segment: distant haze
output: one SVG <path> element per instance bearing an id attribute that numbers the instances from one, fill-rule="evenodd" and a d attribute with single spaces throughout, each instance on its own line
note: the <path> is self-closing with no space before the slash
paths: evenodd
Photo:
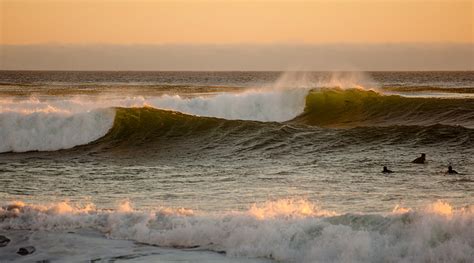
<path id="1" fill-rule="evenodd" d="M 474 58 L 474 5 L 472 0 L 319 0 L 299 1 L 281 0 L 277 1 L 265 0 L 244 1 L 232 0 L 185 0 L 175 1 L 153 0 L 103 0 L 99 1 L 87 0 L 0 0 L 0 69 L 66 70 L 472 70 Z"/>
<path id="2" fill-rule="evenodd" d="M 193 70 L 197 71 L 204 70 L 474 70 L 474 44 L 327 44 L 321 45 L 257 44 L 227 45 L 221 45 L 6 45 L 0 46 L 0 69 L 7 70 Z"/>
<path id="3" fill-rule="evenodd" d="M 259 44 L 282 43 L 314 44 L 329 43 L 432 43 L 473 43 L 473 0 L 279 0 L 275 1 L 267 0 L 186 0 L 174 1 L 152 0 L 42 0 L 0 0 L 0 44 L 30 44 L 53 43 L 87 44 L 96 43 L 119 44 L 235 44 L 242 43 Z"/>

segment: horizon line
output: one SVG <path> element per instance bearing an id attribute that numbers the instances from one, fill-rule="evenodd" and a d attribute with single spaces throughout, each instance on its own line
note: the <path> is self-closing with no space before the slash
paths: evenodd
<path id="1" fill-rule="evenodd" d="M 63 42 L 49 42 L 27 43 L 0 43 L 0 46 L 60 46 L 64 45 L 71 46 L 120 46 L 124 47 L 133 46 L 267 46 L 271 45 L 290 46 L 315 46 L 338 45 L 411 45 L 474 45 L 474 41 L 470 42 L 442 41 L 407 41 L 405 42 L 332 42 L 310 43 L 286 42 L 263 42 L 259 43 L 245 42 L 225 42 L 219 43 L 205 42 L 199 43 L 177 42 L 149 43 L 118 43 L 96 42 L 83 43 Z"/>

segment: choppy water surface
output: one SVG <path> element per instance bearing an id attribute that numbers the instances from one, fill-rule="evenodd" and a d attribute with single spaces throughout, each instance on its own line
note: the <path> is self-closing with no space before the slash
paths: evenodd
<path id="1" fill-rule="evenodd" d="M 0 210 L 0 232 L 37 245 L 63 238 L 77 244 L 78 250 L 58 253 L 46 248 L 35 254 L 35 260 L 60 260 L 66 255 L 78 260 L 183 260 L 193 258 L 199 261 L 270 260 L 319 262 L 382 261 L 468 261 L 473 258 L 474 230 L 474 72 L 376 72 L 372 73 L 252 72 L 4 72 L 0 74 L 0 199 L 4 206 Z M 410 163 L 421 153 L 427 153 L 426 164 Z M 4 250 L 5 259 L 18 260 L 13 250 Z M 92 249 L 85 240 L 93 240 L 105 249 Z M 459 175 L 445 174 L 448 165 L 452 165 Z M 384 165 L 395 173 L 381 174 Z M 34 237 L 24 234 L 32 229 Z"/>

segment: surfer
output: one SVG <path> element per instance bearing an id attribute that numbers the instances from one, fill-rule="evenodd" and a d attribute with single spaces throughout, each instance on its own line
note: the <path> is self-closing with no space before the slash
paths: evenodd
<path id="1" fill-rule="evenodd" d="M 383 168 L 382 174 L 383 173 L 393 173 L 393 171 L 388 169 L 385 165 Z"/>
<path id="2" fill-rule="evenodd" d="M 458 172 L 454 170 L 453 169 L 451 165 L 450 166 L 449 164 L 447 173 L 450 174 L 458 174 Z"/>
<path id="3" fill-rule="evenodd" d="M 425 157 L 426 157 L 425 153 L 422 153 L 421 156 L 412 161 L 412 163 L 420 164 L 424 164 L 425 162 Z"/>

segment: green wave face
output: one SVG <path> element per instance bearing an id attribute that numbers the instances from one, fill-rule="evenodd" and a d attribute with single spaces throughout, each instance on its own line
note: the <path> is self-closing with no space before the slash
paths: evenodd
<path id="1" fill-rule="evenodd" d="M 82 149 L 103 152 L 110 151 L 129 154 L 131 150 L 141 154 L 165 156 L 191 154 L 198 154 L 202 151 L 220 156 L 225 153 L 270 151 L 277 152 L 293 151 L 295 148 L 304 150 L 307 145 L 312 145 L 316 142 L 321 145 L 333 143 L 342 146 L 358 143 L 362 145 L 373 142 L 378 139 L 383 143 L 433 144 L 441 141 L 464 145 L 469 145 L 474 131 L 470 126 L 474 121 L 474 100 L 464 99 L 409 98 L 398 96 L 385 96 L 373 91 L 329 89 L 311 91 L 306 100 L 305 112 L 298 117 L 285 123 L 232 120 L 197 116 L 147 107 L 139 108 L 117 108 L 113 126 L 105 136 L 85 146 L 78 146 Z M 335 127 L 351 128 L 355 129 L 326 129 Z"/>
<path id="2" fill-rule="evenodd" d="M 167 146 L 172 147 L 179 144 L 186 140 L 195 147 L 204 147 L 210 143 L 217 143 L 228 140 L 232 137 L 244 137 L 250 134 L 264 130 L 276 129 L 281 125 L 277 123 L 267 123 L 252 121 L 228 120 L 209 117 L 204 117 L 189 115 L 178 112 L 157 109 L 148 107 L 141 108 L 116 108 L 116 114 L 113 126 L 106 135 L 92 144 L 101 148 L 126 148 L 130 146 L 138 147 L 143 146 L 150 148 Z"/>
<path id="3" fill-rule="evenodd" d="M 295 118 L 294 122 L 320 126 L 335 127 L 376 126 L 405 125 L 419 125 L 423 126 L 439 124 L 450 125 L 459 125 L 471 128 L 474 126 L 474 99 L 468 99 L 422 98 L 411 98 L 394 95 L 386 96 L 373 91 L 368 91 L 356 89 L 350 89 L 346 90 L 338 89 L 323 89 L 310 92 L 306 99 L 306 104 L 304 113 L 300 116 Z"/>
<path id="4" fill-rule="evenodd" d="M 98 141 L 114 141 L 118 140 L 125 143 L 128 141 L 140 142 L 139 141 L 145 142 L 151 138 L 157 138 L 168 134 L 174 136 L 178 136 L 193 132 L 197 132 L 205 130 L 215 126 L 224 120 L 215 118 L 199 117 L 176 112 L 145 107 L 143 108 L 116 108 L 116 114 L 114 124 L 111 130 L 102 138 Z"/>
<path id="5" fill-rule="evenodd" d="M 312 92 L 308 97 L 307 112 L 292 121 L 284 123 L 233 120 L 187 115 L 182 113 L 146 107 L 142 108 L 117 108 L 113 126 L 105 136 L 87 145 L 79 146 L 69 151 L 119 155 L 131 158 L 142 158 L 177 160 L 181 157 L 192 158 L 204 158 L 203 154 L 210 158 L 224 158 L 241 154 L 257 158 L 262 154 L 275 154 L 288 155 L 307 152 L 357 145 L 365 146 L 389 144 L 424 145 L 435 145 L 439 143 L 471 148 L 474 130 L 460 126 L 444 125 L 377 125 L 345 129 L 320 128 L 319 125 L 327 126 L 348 127 L 352 125 L 373 122 L 368 116 L 374 118 L 388 113 L 379 111 L 388 105 L 397 106 L 401 113 L 414 102 L 396 96 L 384 97 L 374 92 L 344 91 L 333 91 Z M 352 103 L 347 102 L 345 98 L 350 98 Z M 359 122 L 355 122 L 353 118 L 358 118 Z M 366 104 L 371 101 L 370 107 Z M 394 122 L 392 117 L 389 122 Z"/>

